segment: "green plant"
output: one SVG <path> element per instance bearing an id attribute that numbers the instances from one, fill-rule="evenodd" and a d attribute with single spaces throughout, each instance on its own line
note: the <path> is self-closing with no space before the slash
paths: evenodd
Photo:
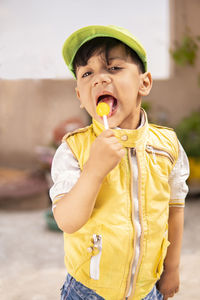
<path id="1" fill-rule="evenodd" d="M 176 128 L 176 133 L 188 156 L 195 157 L 200 157 L 200 111 L 198 112 L 194 112 L 188 117 L 182 120 Z"/>
<path id="2" fill-rule="evenodd" d="M 176 45 L 174 50 L 170 50 L 172 57 L 177 64 L 181 66 L 184 66 L 188 64 L 190 65 L 194 65 L 196 60 L 198 49 L 199 49 L 198 42 L 200 40 L 200 36 L 194 37 L 188 32 L 183 35 L 181 43 L 176 43 Z"/>
<path id="3" fill-rule="evenodd" d="M 143 101 L 145 102 L 142 102 L 142 107 L 148 114 L 151 109 L 151 103 L 147 102 Z"/>
<path id="4" fill-rule="evenodd" d="M 50 230 L 57 231 L 61 232 L 61 231 L 57 225 L 57 224 L 54 218 L 53 213 L 51 209 L 47 209 L 49 210 L 45 211 L 45 217 L 47 225 L 47 226 Z"/>

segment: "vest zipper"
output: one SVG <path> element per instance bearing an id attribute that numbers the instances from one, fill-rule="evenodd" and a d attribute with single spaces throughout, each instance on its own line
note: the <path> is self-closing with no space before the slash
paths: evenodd
<path id="1" fill-rule="evenodd" d="M 98 251 L 97 255 L 93 255 L 91 258 L 90 265 L 90 277 L 95 280 L 99 280 L 100 274 L 100 262 L 102 251 L 102 237 L 101 235 L 93 234 L 93 248 L 97 248 L 98 250 Z M 92 248 L 91 246 L 91 250 L 92 252 Z"/>
<path id="2" fill-rule="evenodd" d="M 168 158 L 172 164 L 174 163 L 174 159 L 172 155 L 166 151 L 162 149 L 155 148 L 150 145 L 146 145 L 146 151 L 152 154 L 153 156 L 154 161 L 155 165 L 157 163 L 156 160 L 156 154 L 159 155 L 164 156 Z"/>
<path id="3" fill-rule="evenodd" d="M 141 265 L 142 258 L 143 254 L 143 241 L 144 235 L 142 219 L 142 214 L 141 195 L 141 174 L 140 163 L 138 159 L 138 155 L 136 151 L 137 164 L 138 168 L 138 198 L 139 212 L 139 216 L 141 228 L 140 243 L 140 253 L 139 258 L 134 275 L 133 281 L 131 294 L 127 297 L 126 295 L 124 299 L 128 299 L 133 297 L 135 288 L 140 265 Z M 164 150 L 162 149 L 155 148 L 150 145 L 147 145 L 146 147 L 146 151 L 151 153 L 153 156 L 154 162 L 157 163 L 156 160 L 156 154 L 164 156 L 168 158 L 172 164 L 174 163 L 174 159 L 172 155 Z M 131 266 L 131 272 L 135 256 L 135 249 L 134 251 L 133 260 Z M 128 290 L 130 289 L 131 279 L 129 282 L 129 286 Z M 135 236 L 134 238 L 134 247 L 135 245 Z M 132 173 L 132 169 L 131 167 L 131 171 Z M 132 197 L 132 192 L 131 195 Z M 130 280 L 130 275 L 129 278 Z M 127 290 L 126 293 L 127 295 Z"/>
<path id="4" fill-rule="evenodd" d="M 127 295 L 129 294 L 130 288 L 132 281 L 132 273 L 133 265 L 135 257 L 136 251 L 135 252 L 136 246 L 136 237 L 137 233 L 136 231 L 136 227 L 134 223 L 134 205 L 133 200 L 134 202 L 133 195 L 133 177 L 132 162 L 130 153 L 130 149 L 128 149 L 128 159 L 130 167 L 130 172 L 131 176 L 130 181 L 131 179 L 130 190 L 132 206 L 132 220 L 134 228 L 133 248 L 133 254 L 131 263 L 128 277 L 127 282 L 128 282 L 127 287 L 125 293 L 124 299 L 128 299 L 128 297 Z M 134 147 L 132 150 L 134 155 L 136 156 L 136 150 Z"/>
<path id="5" fill-rule="evenodd" d="M 138 172 L 138 200 L 139 218 L 141 227 L 140 242 L 140 252 L 138 262 L 136 266 L 136 267 L 133 279 L 132 289 L 130 295 L 124 299 L 128 299 L 133 296 L 136 284 L 137 276 L 139 271 L 139 267 L 141 264 L 141 262 L 143 254 L 143 237 L 144 235 L 142 223 L 142 213 L 141 196 L 141 172 L 140 168 L 139 163 L 137 152 L 136 153 Z M 135 249 L 134 252 L 133 260 L 134 262 L 135 253 Z M 132 265 L 131 267 L 131 273 L 132 271 Z M 129 285 L 131 284 L 131 280 L 129 284 Z M 131 170 L 132 172 L 132 167 Z M 135 247 L 135 242 L 134 245 Z M 132 264 L 133 266 L 133 261 Z M 130 286 L 129 287 L 130 290 Z"/>

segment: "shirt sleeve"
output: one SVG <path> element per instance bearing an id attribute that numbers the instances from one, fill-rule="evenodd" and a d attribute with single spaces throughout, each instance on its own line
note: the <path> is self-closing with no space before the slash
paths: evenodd
<path id="1" fill-rule="evenodd" d="M 75 184 L 80 176 L 80 169 L 78 161 L 76 159 L 72 153 L 71 150 L 65 142 L 63 142 L 57 149 L 52 162 L 51 172 L 51 176 L 53 181 L 53 185 L 50 189 L 49 194 L 52 201 L 54 203 L 64 194 L 69 192 Z"/>
<path id="2" fill-rule="evenodd" d="M 186 182 L 187 179 L 189 175 L 189 164 L 187 156 L 182 146 L 179 141 L 179 155 L 176 163 L 170 174 L 169 179 L 169 183 L 171 191 L 170 197 L 170 201 L 169 203 L 170 207 L 184 207 L 185 205 L 185 199 L 188 192 L 188 186 Z"/>

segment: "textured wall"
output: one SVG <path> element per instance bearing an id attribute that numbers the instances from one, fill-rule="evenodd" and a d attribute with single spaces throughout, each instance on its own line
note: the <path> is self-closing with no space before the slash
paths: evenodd
<path id="1" fill-rule="evenodd" d="M 148 101 L 152 103 L 152 113 L 155 120 L 163 120 L 164 123 L 168 125 L 175 125 L 184 117 L 189 115 L 193 111 L 200 110 L 200 86 L 198 86 L 198 74 L 200 74 L 200 50 L 199 48 L 197 60 L 195 66 L 186 66 L 182 67 L 178 66 L 171 59 L 171 72 L 169 80 L 155 80 L 151 93 L 146 99 Z M 171 48 L 173 48 L 175 42 L 181 42 L 183 35 L 189 27 L 191 34 L 195 36 L 200 35 L 199 29 L 200 25 L 199 13 L 200 11 L 200 0 L 170 0 L 170 32 Z"/>
<path id="2" fill-rule="evenodd" d="M 49 143 L 51 139 L 52 131 L 61 121 L 71 117 L 80 117 L 87 124 L 87 115 L 79 107 L 79 103 L 76 99 L 74 90 L 75 84 L 75 80 L 58 80 L 19 80 L 15 81 L 5 80 L 0 80 L 0 165 L 16 165 L 24 167 L 34 164 L 36 160 L 35 151 L 36 145 L 45 145 Z M 171 77 L 167 80 L 155 80 L 151 94 L 144 100 L 150 102 L 152 106 L 152 113 L 153 119 L 163 123 L 165 125 L 175 125 L 192 111 L 200 109 L 200 88 L 197 84 L 197 76 L 200 71 L 200 56 L 195 67 L 177 67 L 171 60 Z M 170 17 L 171 45 L 176 41 L 180 41 L 186 27 L 190 28 L 192 34 L 199 35 L 200 18 L 199 20 L 200 0 L 170 0 Z"/>
<path id="3" fill-rule="evenodd" d="M 0 165 L 18 165 L 24 167 L 24 166 L 35 163 L 35 147 L 38 145 L 46 145 L 51 141 L 53 129 L 62 121 L 72 117 L 77 117 L 82 119 L 84 123 L 88 123 L 88 117 L 79 107 L 79 101 L 76 99 L 74 89 L 75 85 L 73 81 L 63 80 L 19 80 L 15 81 L 5 80 L 0 80 Z"/>

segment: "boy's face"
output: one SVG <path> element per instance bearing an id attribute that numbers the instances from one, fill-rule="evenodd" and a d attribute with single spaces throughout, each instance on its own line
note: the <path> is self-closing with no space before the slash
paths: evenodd
<path id="1" fill-rule="evenodd" d="M 76 71 L 77 79 L 77 85 L 76 92 L 81 104 L 93 118 L 102 123 L 104 122 L 101 117 L 97 115 L 96 110 L 97 104 L 100 102 L 105 102 L 109 104 L 110 108 L 110 112 L 108 116 L 109 128 L 121 127 L 119 128 L 133 129 L 137 128 L 140 118 L 141 97 L 147 95 L 150 91 L 152 82 L 150 73 L 141 73 L 137 65 L 133 61 L 130 55 L 127 55 L 126 51 L 123 45 L 118 45 L 110 50 L 108 56 L 107 62 L 104 53 L 100 52 L 94 54 L 88 61 L 87 65 L 78 67 Z"/>

